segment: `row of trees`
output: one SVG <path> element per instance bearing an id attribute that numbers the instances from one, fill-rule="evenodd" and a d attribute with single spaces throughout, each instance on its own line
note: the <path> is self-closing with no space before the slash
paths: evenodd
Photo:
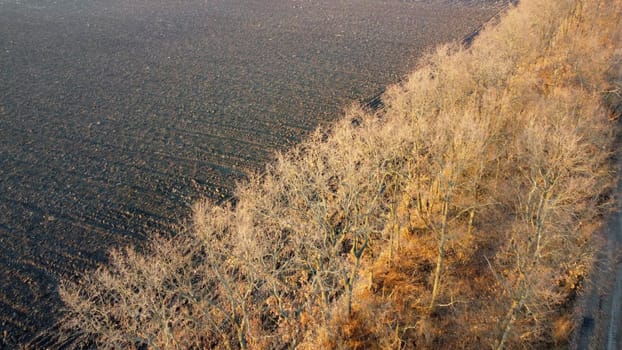
<path id="1" fill-rule="evenodd" d="M 622 1 L 578 0 L 524 0 L 495 26 L 486 29 L 469 49 L 448 44 L 429 55 L 403 84 L 390 88 L 384 97 L 386 108 L 375 113 L 352 106 L 343 119 L 327 130 L 321 130 L 267 167 L 266 173 L 238 186 L 235 205 L 196 204 L 191 226 L 173 238 L 155 237 L 142 254 L 131 249 L 111 253 L 110 264 L 76 282 L 67 282 L 60 292 L 68 307 L 66 327 L 105 348 L 197 349 L 202 348 L 517 348 L 567 342 L 573 326 L 572 303 L 591 265 L 595 244 L 592 236 L 611 204 L 612 154 L 616 126 L 608 119 L 601 93 L 621 90 L 622 34 L 616 22 L 622 12 Z"/>

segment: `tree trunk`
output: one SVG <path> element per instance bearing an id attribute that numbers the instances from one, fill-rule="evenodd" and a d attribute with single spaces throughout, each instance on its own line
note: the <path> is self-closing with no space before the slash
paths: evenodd
<path id="1" fill-rule="evenodd" d="M 441 229 L 439 235 L 439 239 L 438 252 L 435 271 L 434 276 L 434 281 L 433 286 L 432 295 L 429 307 L 429 312 L 432 313 L 436 306 L 436 300 L 440 291 L 442 268 L 443 270 L 444 254 L 444 247 L 446 239 L 448 209 L 449 205 L 448 200 L 445 200 L 443 204 L 443 215 Z"/>

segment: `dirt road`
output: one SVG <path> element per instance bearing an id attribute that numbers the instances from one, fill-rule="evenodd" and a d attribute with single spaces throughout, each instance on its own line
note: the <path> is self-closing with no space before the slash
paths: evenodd
<path id="1" fill-rule="evenodd" d="M 592 277 L 586 289 L 586 293 L 578 304 L 582 311 L 581 327 L 576 334 L 575 348 L 579 350 L 596 349 L 618 350 L 622 348 L 620 336 L 622 328 L 622 254 L 622 213 L 618 212 L 611 220 L 602 232 L 603 248 L 598 255 Z M 622 195 L 622 181 L 619 182 L 617 193 Z M 620 208 L 622 198 L 618 197 L 618 208 Z M 622 164 L 620 164 L 618 174 L 622 169 Z"/>

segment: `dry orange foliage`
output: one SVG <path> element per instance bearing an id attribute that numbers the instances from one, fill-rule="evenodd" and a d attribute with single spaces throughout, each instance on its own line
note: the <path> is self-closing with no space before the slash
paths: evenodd
<path id="1" fill-rule="evenodd" d="M 448 44 L 429 54 L 403 83 L 387 89 L 384 109 L 373 113 L 354 105 L 341 120 L 326 130 L 321 130 L 268 166 L 266 173 L 239 185 L 235 206 L 196 203 L 192 226 L 172 238 L 155 237 L 142 254 L 132 250 L 111 253 L 110 265 L 63 286 L 60 292 L 68 307 L 66 329 L 93 341 L 101 348 L 194 349 L 206 348 L 301 349 L 340 349 L 537 348 L 567 345 L 575 325 L 572 305 L 593 262 L 596 246 L 593 236 L 611 206 L 613 175 L 612 155 L 622 91 L 622 0 L 524 0 L 481 33 L 470 48 Z"/>

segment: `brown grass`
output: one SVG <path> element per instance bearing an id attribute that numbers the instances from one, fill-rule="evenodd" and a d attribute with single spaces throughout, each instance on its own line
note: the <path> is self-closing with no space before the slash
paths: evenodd
<path id="1" fill-rule="evenodd" d="M 74 283 L 68 281 L 60 291 L 68 307 L 67 331 L 80 332 L 103 348 L 185 349 L 190 348 L 334 348 L 338 349 L 431 348 L 515 348 L 565 346 L 573 329 L 572 303 L 593 260 L 595 246 L 592 236 L 611 206 L 613 177 L 612 144 L 619 125 L 610 118 L 619 109 L 622 59 L 621 0 L 523 0 L 495 26 L 485 29 L 469 49 L 447 44 L 428 55 L 404 82 L 387 90 L 384 109 L 374 114 L 354 106 L 330 130 L 318 130 L 310 139 L 281 156 L 265 172 L 238 187 L 235 207 L 196 203 L 192 226 L 172 238 L 155 237 L 142 254 L 131 249 L 112 253 L 110 264 Z"/>

